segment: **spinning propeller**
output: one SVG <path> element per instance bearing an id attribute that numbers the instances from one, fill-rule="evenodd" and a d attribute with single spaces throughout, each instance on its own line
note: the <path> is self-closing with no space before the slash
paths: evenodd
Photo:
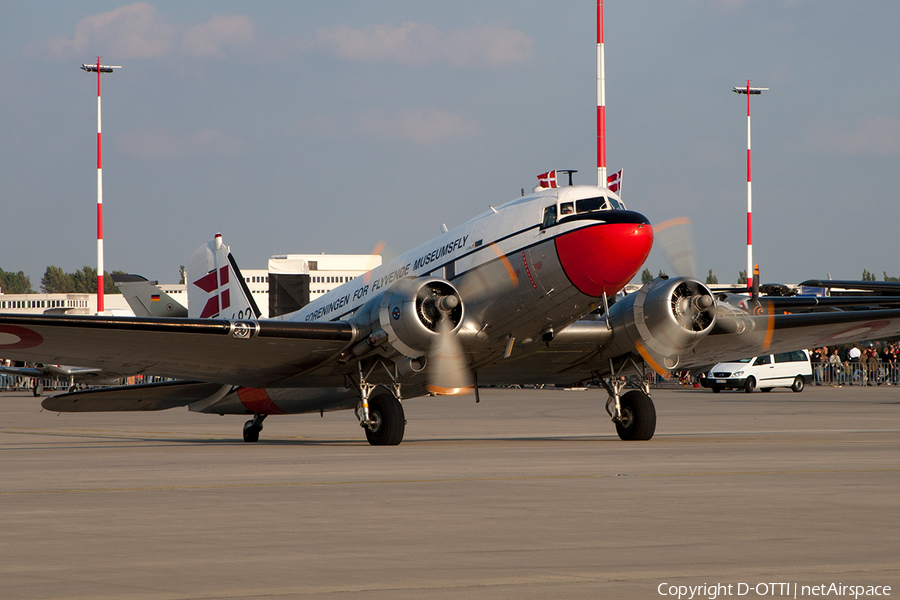
<path id="1" fill-rule="evenodd" d="M 748 310 L 754 317 L 738 313 L 729 306 L 717 308 L 713 299 L 707 296 L 691 300 L 685 296 L 676 301 L 673 297 L 673 310 L 683 326 L 693 328 L 715 312 L 718 326 L 728 332 L 748 336 L 747 341 L 754 347 L 764 352 L 768 350 L 771 344 L 774 330 L 774 315 L 772 303 L 764 300 L 754 300 Z M 698 280 L 693 237 L 690 218 L 682 217 L 668 220 L 656 225 L 654 229 L 656 242 L 677 275 Z"/>

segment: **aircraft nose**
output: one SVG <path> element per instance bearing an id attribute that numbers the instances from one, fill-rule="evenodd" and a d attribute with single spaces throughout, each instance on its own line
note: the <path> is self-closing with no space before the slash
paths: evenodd
<path id="1" fill-rule="evenodd" d="M 588 296 L 599 297 L 605 293 L 611 295 L 619 291 L 633 278 L 649 255 L 654 236 L 652 227 L 646 217 L 633 211 L 611 211 L 603 214 L 608 220 L 559 235 L 556 239 L 556 247 L 560 262 L 567 276 L 577 289 Z"/>

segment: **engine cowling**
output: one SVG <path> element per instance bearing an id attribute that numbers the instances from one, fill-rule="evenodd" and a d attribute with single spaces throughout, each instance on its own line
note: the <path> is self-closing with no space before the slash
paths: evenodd
<path id="1" fill-rule="evenodd" d="M 614 335 L 604 349 L 613 354 L 624 354 L 642 348 L 666 370 L 678 368 L 681 356 L 695 347 L 698 342 L 711 332 L 716 322 L 716 302 L 710 290 L 699 281 L 689 278 L 673 278 L 668 280 L 656 279 L 644 285 L 641 289 L 619 301 L 610 308 L 609 319 Z"/>
<path id="2" fill-rule="evenodd" d="M 438 324 L 442 318 L 449 320 L 449 332 L 455 335 L 464 319 L 464 306 L 458 290 L 446 280 L 432 277 L 402 280 L 394 284 L 370 304 L 370 308 L 356 320 L 370 333 L 367 339 L 368 346 L 374 347 L 388 344 L 396 351 L 411 359 L 417 359 L 426 355 L 438 335 Z"/>

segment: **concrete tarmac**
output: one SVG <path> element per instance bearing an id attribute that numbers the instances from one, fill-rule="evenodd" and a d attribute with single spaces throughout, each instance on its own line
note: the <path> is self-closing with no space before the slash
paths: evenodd
<path id="1" fill-rule="evenodd" d="M 599 391 L 483 390 L 480 405 L 471 398 L 408 400 L 406 438 L 399 447 L 370 447 L 351 412 L 269 417 L 257 445 L 240 442 L 243 418 L 192 414 L 183 409 L 154 413 L 57 414 L 40 411 L 39 401 L 27 393 L 0 393 L 0 592 L 3 599 L 262 599 L 659 598 L 680 586 L 732 585 L 711 596 L 709 587 L 693 597 L 795 596 L 810 597 L 801 586 L 830 585 L 892 586 L 891 596 L 900 594 L 900 388 L 809 387 L 802 393 L 720 393 L 684 388 L 653 390 L 658 416 L 657 435 L 648 442 L 621 442 L 603 410 L 605 395 Z"/>

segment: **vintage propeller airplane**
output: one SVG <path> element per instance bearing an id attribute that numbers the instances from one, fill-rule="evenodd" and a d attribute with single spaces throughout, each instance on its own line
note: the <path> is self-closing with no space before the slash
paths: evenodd
<path id="1" fill-rule="evenodd" d="M 300 311 L 261 321 L 238 268 L 221 236 L 201 247 L 188 264 L 190 318 L 75 316 L 0 316 L 0 355 L 22 360 L 81 365 L 123 375 L 149 374 L 180 379 L 174 382 L 74 392 L 45 399 L 42 406 L 54 411 L 158 410 L 181 406 L 203 413 L 254 415 L 244 426 L 244 441 L 257 441 L 267 415 L 355 409 L 370 445 L 400 444 L 406 424 L 401 398 L 468 393 L 481 385 L 601 382 L 609 396 L 605 407 L 622 440 L 650 440 L 656 429 L 656 413 L 646 383 L 627 382 L 626 374 L 691 368 L 715 363 L 723 357 L 757 355 L 762 348 L 775 352 L 900 334 L 900 309 L 785 315 L 755 314 L 716 299 L 706 286 L 690 276 L 655 280 L 610 306 L 609 301 L 639 271 L 653 244 L 654 232 L 647 217 L 627 209 L 616 194 L 603 187 L 573 185 L 558 188 L 542 188 L 490 210 L 313 301 Z"/>

